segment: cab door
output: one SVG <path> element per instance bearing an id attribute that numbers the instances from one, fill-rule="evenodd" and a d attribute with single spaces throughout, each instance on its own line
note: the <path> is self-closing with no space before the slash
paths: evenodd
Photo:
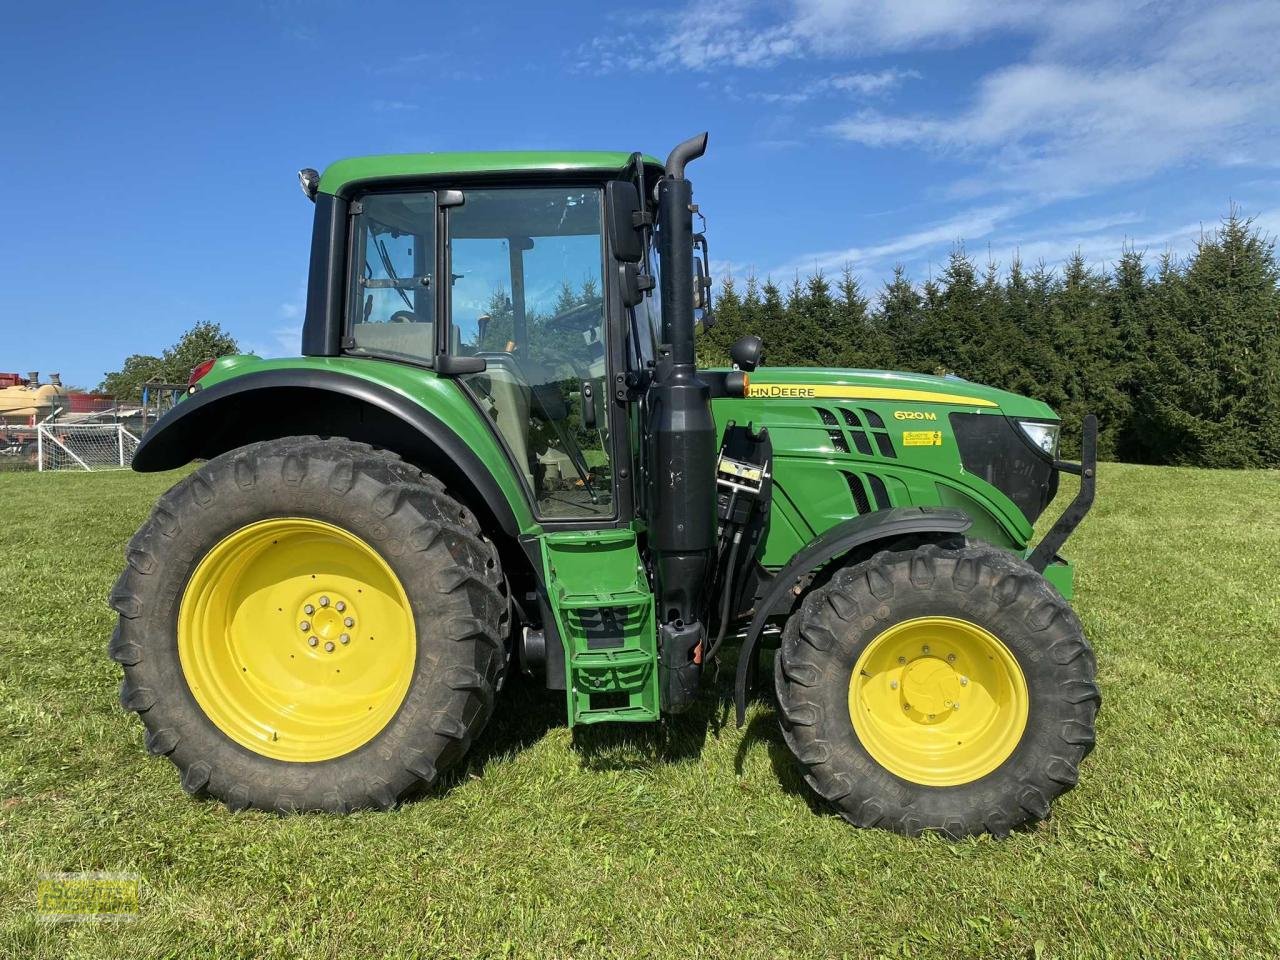
<path id="1" fill-rule="evenodd" d="M 483 412 L 490 418 L 529 488 L 538 518 L 551 521 L 605 521 L 616 516 L 606 388 L 608 384 L 607 316 L 603 270 L 602 195 L 597 185 L 466 189 L 461 204 L 449 208 L 446 218 L 450 353 L 485 359 L 485 370 L 463 378 Z"/>

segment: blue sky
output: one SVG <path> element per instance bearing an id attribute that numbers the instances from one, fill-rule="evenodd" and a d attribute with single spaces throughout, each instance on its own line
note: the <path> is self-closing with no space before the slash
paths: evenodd
<path id="1" fill-rule="evenodd" d="M 90 386 L 132 352 L 158 352 L 197 320 L 222 322 L 248 348 L 271 355 L 296 352 L 312 210 L 296 187 L 295 170 L 362 153 L 512 147 L 642 149 L 660 155 L 693 131 L 711 130 L 710 155 L 691 169 L 719 272 L 790 278 L 848 262 L 872 291 L 898 261 L 918 280 L 937 270 L 957 240 L 979 258 L 1059 261 L 1077 247 L 1098 264 L 1112 259 L 1126 242 L 1148 250 L 1186 252 L 1233 202 L 1273 233 L 1280 227 L 1280 84 L 1274 72 L 1280 41 L 1280 2 L 979 2 L 975 0 L 811 0 L 654 4 L 395 4 L 312 1 L 256 4 L 7 5 L 0 40 L 0 172 L 7 186 L 0 249 L 0 370 L 60 370 L 70 382 Z"/>

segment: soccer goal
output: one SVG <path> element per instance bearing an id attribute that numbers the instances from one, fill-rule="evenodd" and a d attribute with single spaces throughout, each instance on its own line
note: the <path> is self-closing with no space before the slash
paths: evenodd
<path id="1" fill-rule="evenodd" d="M 49 423 L 39 425 L 37 435 L 38 470 L 43 471 L 72 470 L 93 471 L 124 468 L 130 465 L 139 442 L 138 438 L 119 423 Z"/>

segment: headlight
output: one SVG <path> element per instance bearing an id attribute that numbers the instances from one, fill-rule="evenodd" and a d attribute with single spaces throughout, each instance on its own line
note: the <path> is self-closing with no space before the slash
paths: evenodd
<path id="1" fill-rule="evenodd" d="M 1056 458 L 1060 428 L 1060 424 L 1031 421 L 1017 421 L 1019 427 L 1032 444 L 1051 458 Z"/>

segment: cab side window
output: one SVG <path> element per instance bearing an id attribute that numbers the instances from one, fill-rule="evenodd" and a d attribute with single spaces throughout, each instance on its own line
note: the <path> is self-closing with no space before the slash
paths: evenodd
<path id="1" fill-rule="evenodd" d="M 354 219 L 348 324 L 349 351 L 429 362 L 436 355 L 435 295 L 435 199 L 433 193 L 369 195 L 360 201 L 360 211 Z"/>

